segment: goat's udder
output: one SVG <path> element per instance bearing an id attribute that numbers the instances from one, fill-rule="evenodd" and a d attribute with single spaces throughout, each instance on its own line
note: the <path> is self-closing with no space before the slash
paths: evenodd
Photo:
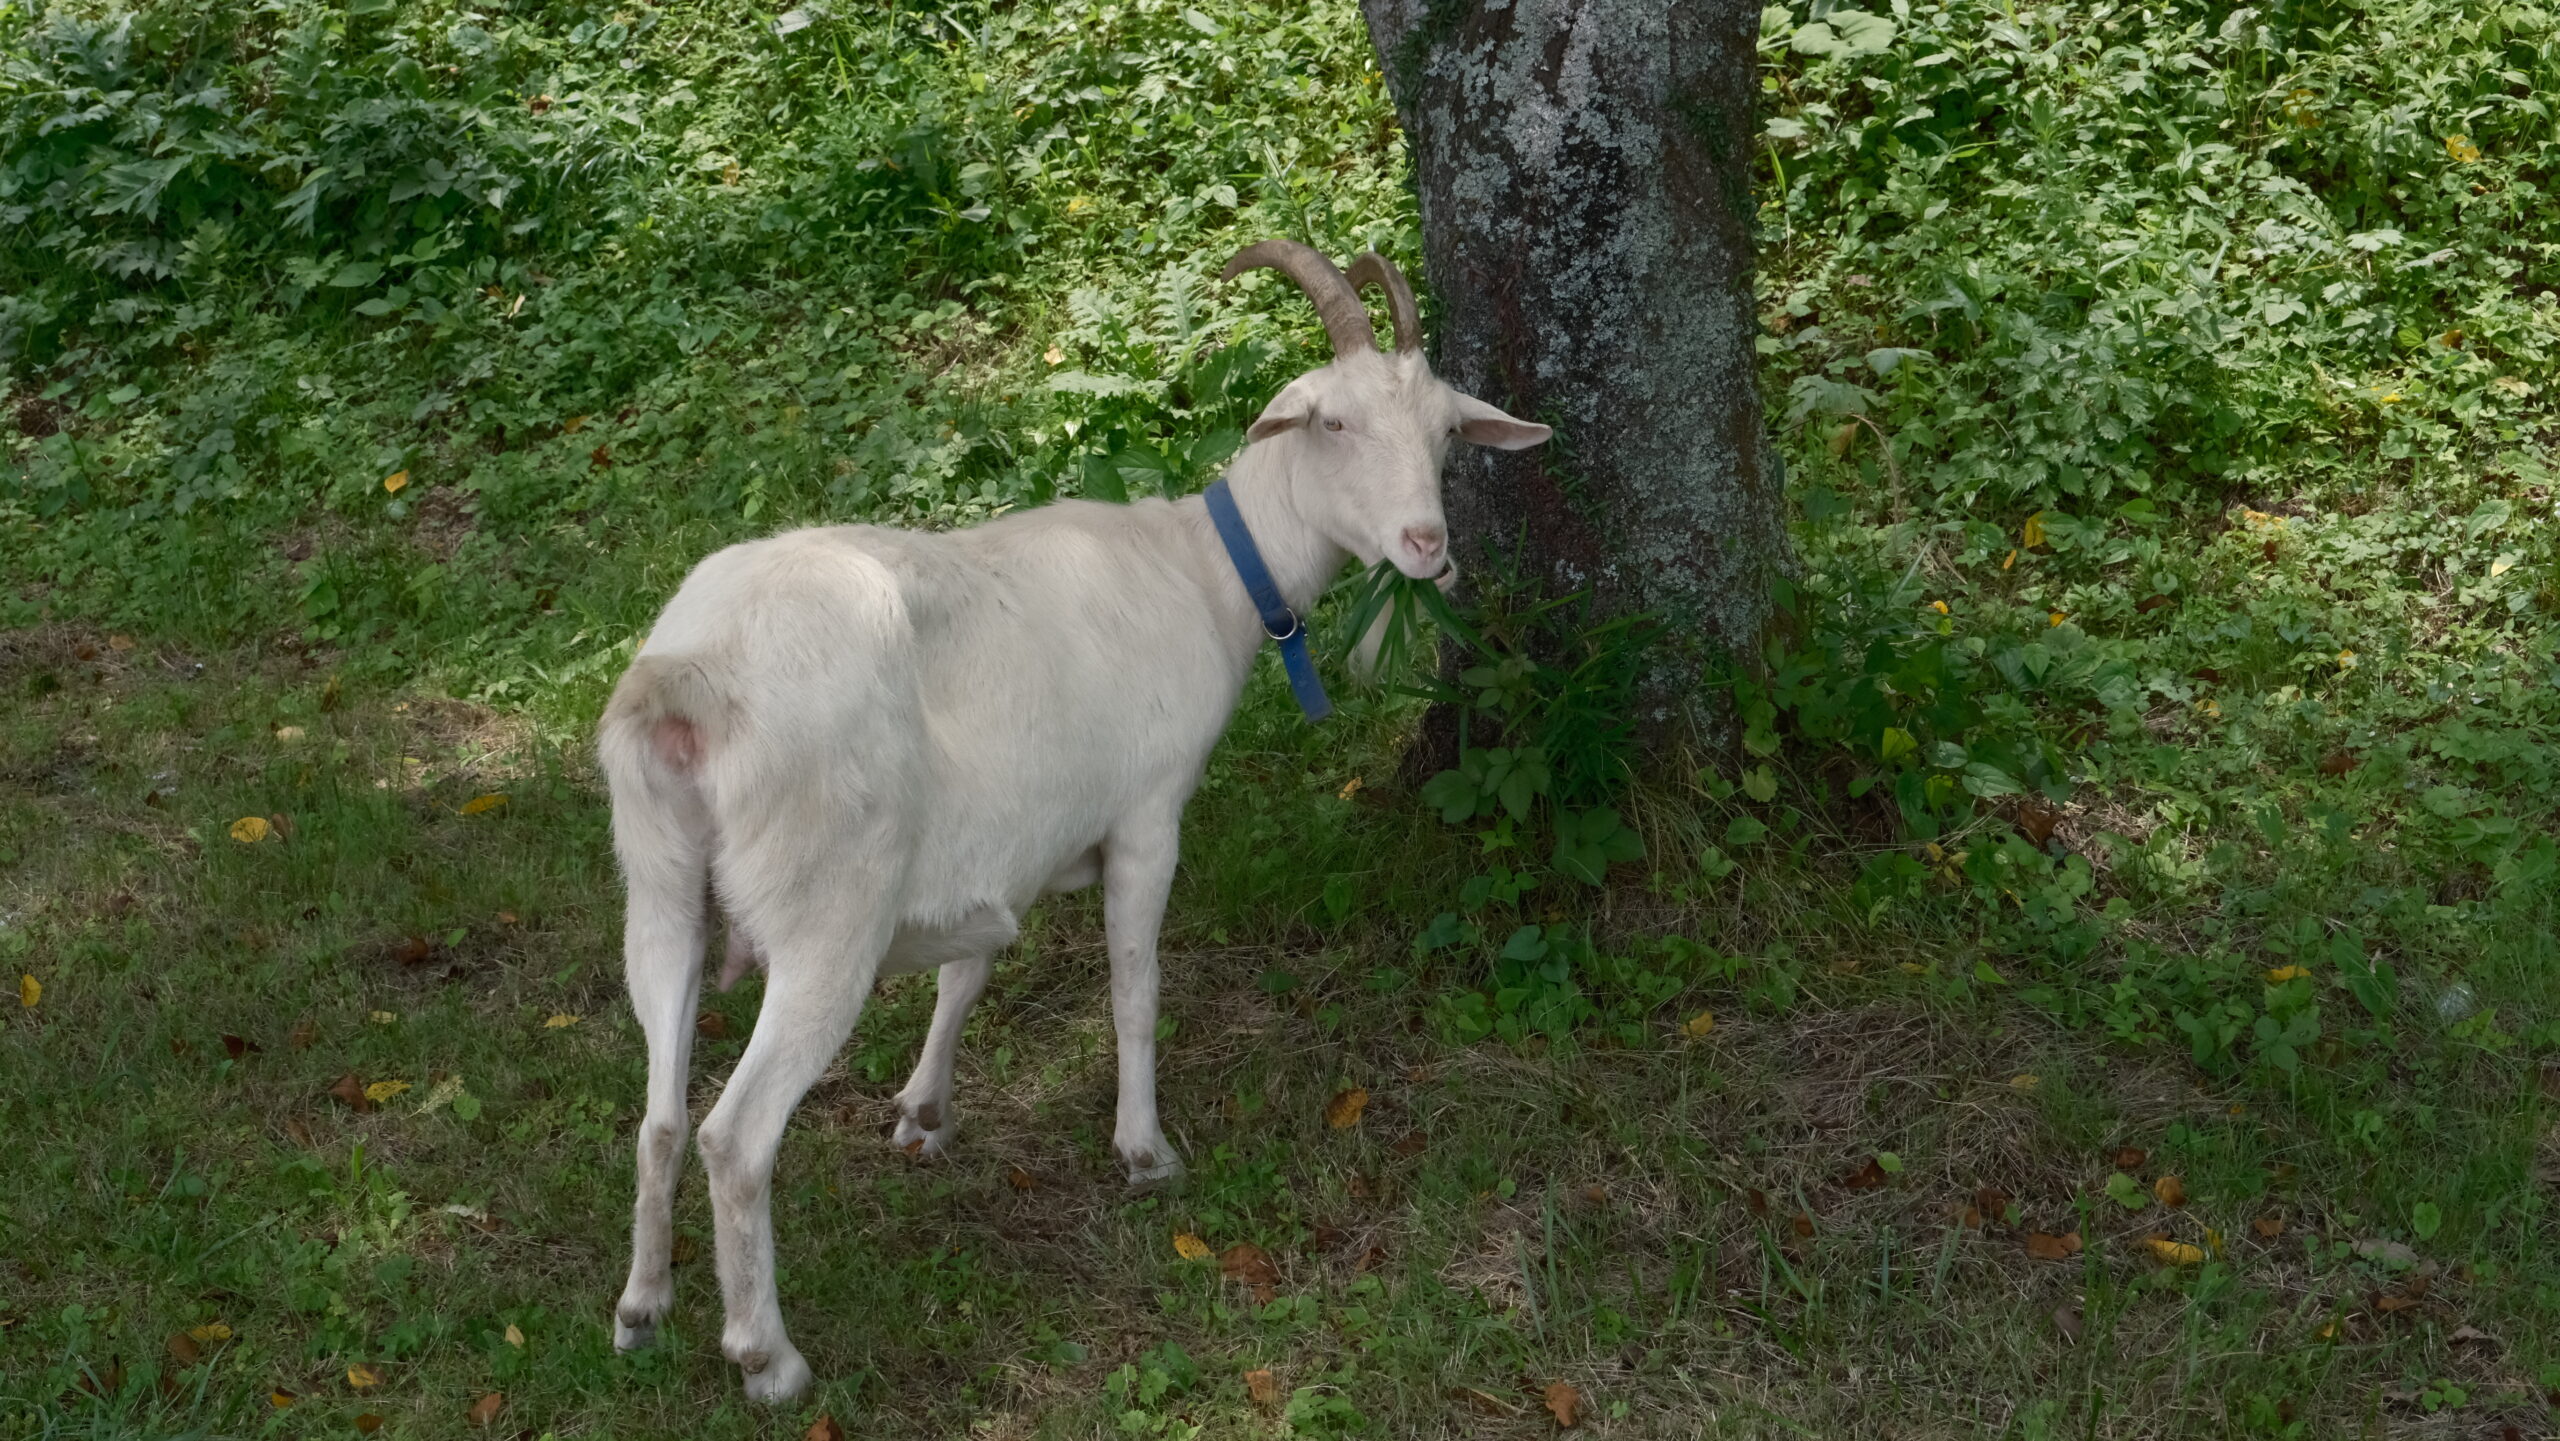
<path id="1" fill-rule="evenodd" d="M 703 752 L 702 736 L 692 722 L 680 716 L 666 716 L 657 720 L 650 728 L 649 739 L 652 751 L 663 765 L 679 773 L 689 773 L 699 765 Z"/>

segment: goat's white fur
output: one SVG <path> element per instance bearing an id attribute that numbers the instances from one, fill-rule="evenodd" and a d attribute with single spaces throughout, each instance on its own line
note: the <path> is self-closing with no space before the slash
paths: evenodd
<path id="1" fill-rule="evenodd" d="M 1180 816 L 1264 641 L 1263 628 L 1198 498 L 1115 505 L 1068 501 L 943 535 L 861 526 L 803 530 L 725 549 L 702 562 L 671 601 L 610 701 L 599 737 L 628 895 L 625 945 L 630 993 L 649 1046 L 631 1273 L 617 1310 L 616 1345 L 644 1345 L 671 1303 L 671 1210 L 687 1122 L 687 1069 L 707 935 L 706 876 L 732 923 L 732 972 L 753 955 L 770 977 L 757 1027 L 697 1137 L 711 1183 L 726 1353 L 757 1400 L 790 1400 L 811 1380 L 776 1304 L 770 1177 L 789 1113 L 842 1046 L 878 975 L 940 967 L 938 1002 L 919 1066 L 899 1097 L 898 1142 L 938 1151 L 950 1135 L 953 1060 L 961 1027 L 1018 919 L 1041 892 L 1102 882 L 1120 1072 L 1114 1147 L 1135 1182 L 1179 1173 L 1154 1102 L 1158 928 L 1176 864 Z M 1229 483 L 1282 593 L 1302 614 L 1350 556 L 1430 577 L 1446 564 L 1439 464 L 1452 435 L 1517 449 L 1547 435 L 1437 381 L 1419 356 L 1350 353 L 1290 384 L 1255 423 Z"/>

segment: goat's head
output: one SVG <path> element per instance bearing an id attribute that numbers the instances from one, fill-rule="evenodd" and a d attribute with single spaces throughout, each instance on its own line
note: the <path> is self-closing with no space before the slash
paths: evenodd
<path id="1" fill-rule="evenodd" d="M 1508 450 L 1544 443 L 1550 427 L 1520 420 L 1435 378 L 1421 352 L 1421 335 L 1412 290 L 1394 266 L 1373 252 L 1357 257 L 1347 275 L 1311 246 L 1271 239 L 1248 247 L 1226 266 L 1222 279 L 1256 267 L 1273 267 L 1295 280 L 1314 303 L 1332 341 L 1334 361 L 1289 383 L 1249 428 L 1247 442 L 1289 446 L 1288 469 L 1298 482 L 1298 501 L 1309 520 L 1366 565 L 1386 558 L 1408 577 L 1427 579 L 1450 575 L 1447 532 L 1439 485 L 1442 461 L 1452 438 Z M 1359 290 L 1373 284 L 1388 298 L 1394 337 L 1393 351 L 1380 352 Z"/>

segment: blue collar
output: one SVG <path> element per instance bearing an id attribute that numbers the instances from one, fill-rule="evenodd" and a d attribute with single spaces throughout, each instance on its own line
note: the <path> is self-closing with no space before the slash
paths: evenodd
<path id="1" fill-rule="evenodd" d="M 1292 693 L 1309 721 L 1323 721 L 1333 710 L 1313 664 L 1301 618 L 1284 601 L 1223 477 L 1207 487 L 1203 500 L 1230 560 L 1258 612 L 1265 635 L 1278 644 Z"/>

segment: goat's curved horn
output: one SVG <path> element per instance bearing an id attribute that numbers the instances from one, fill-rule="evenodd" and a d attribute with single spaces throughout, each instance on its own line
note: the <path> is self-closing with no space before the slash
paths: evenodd
<path id="1" fill-rule="evenodd" d="M 1343 273 L 1323 254 L 1300 242 L 1276 239 L 1259 242 L 1240 251 L 1221 272 L 1221 279 L 1230 279 L 1247 270 L 1266 266 L 1290 276 L 1312 300 L 1328 334 L 1336 358 L 1374 346 L 1372 323 L 1357 292 Z"/>
<path id="2" fill-rule="evenodd" d="M 1345 275 L 1356 293 L 1374 284 L 1386 295 L 1392 322 L 1395 351 L 1400 354 L 1414 353 L 1420 349 L 1422 338 L 1415 299 L 1409 284 L 1392 262 L 1374 252 L 1365 252 L 1354 259 Z"/>

